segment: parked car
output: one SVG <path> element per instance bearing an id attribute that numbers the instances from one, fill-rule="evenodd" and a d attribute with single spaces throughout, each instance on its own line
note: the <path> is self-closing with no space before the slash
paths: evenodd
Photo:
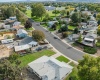
<path id="1" fill-rule="evenodd" d="M 44 46 L 43 49 L 48 49 L 48 47 L 46 46 Z"/>
<path id="2" fill-rule="evenodd" d="M 38 51 L 39 51 L 43 49 L 42 47 L 39 47 L 35 49 Z"/>
<path id="3" fill-rule="evenodd" d="M 56 37 L 54 37 L 54 39 L 59 39 Z"/>

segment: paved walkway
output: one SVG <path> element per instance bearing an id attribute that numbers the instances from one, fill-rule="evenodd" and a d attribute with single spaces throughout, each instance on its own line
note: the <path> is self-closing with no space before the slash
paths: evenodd
<path id="1" fill-rule="evenodd" d="M 52 56 L 52 57 L 57 58 L 58 57 L 62 55 L 58 53 L 57 53 L 53 55 Z"/>

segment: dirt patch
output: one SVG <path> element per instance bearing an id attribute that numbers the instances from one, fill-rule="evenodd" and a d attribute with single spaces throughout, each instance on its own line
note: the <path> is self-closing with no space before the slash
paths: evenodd
<path id="1" fill-rule="evenodd" d="M 11 55 L 13 51 L 12 49 L 8 49 L 6 46 L 2 45 L 0 45 L 0 58 L 9 57 L 9 55 Z"/>

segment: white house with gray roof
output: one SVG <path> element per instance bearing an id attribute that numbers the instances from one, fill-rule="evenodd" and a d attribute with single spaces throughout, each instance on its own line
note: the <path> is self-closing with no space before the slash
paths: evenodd
<path id="1" fill-rule="evenodd" d="M 72 72 L 73 67 L 69 65 L 64 62 L 61 62 L 52 57 L 43 56 L 38 59 L 28 64 L 29 67 L 28 67 L 30 71 L 35 73 L 40 79 L 45 80 L 63 80 L 66 76 L 67 75 Z"/>
<path id="2" fill-rule="evenodd" d="M 88 33 L 84 36 L 82 43 L 85 45 L 93 47 L 96 42 L 97 34 L 89 33 Z"/>

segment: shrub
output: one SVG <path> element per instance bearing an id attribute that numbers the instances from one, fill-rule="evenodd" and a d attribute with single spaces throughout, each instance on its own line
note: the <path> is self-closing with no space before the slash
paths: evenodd
<path id="1" fill-rule="evenodd" d="M 41 21 L 46 22 L 49 20 L 45 18 Z"/>
<path id="2" fill-rule="evenodd" d="M 51 17 L 49 18 L 47 19 L 51 21 L 54 19 Z"/>
<path id="3" fill-rule="evenodd" d="M 62 35 L 63 38 L 66 38 L 68 36 L 68 32 L 63 32 Z"/>
<path id="4" fill-rule="evenodd" d="M 82 40 L 82 35 L 80 35 L 78 39 L 78 42 L 81 42 Z"/>
<path id="5" fill-rule="evenodd" d="M 84 52 L 91 54 L 95 54 L 97 51 L 97 49 L 96 48 L 88 47 L 84 47 Z"/>
<path id="6" fill-rule="evenodd" d="M 78 26 L 78 23 L 76 23 L 70 22 L 69 25 L 74 26 Z"/>
<path id="7" fill-rule="evenodd" d="M 96 42 L 96 46 L 99 47 L 100 47 L 100 42 Z"/>

